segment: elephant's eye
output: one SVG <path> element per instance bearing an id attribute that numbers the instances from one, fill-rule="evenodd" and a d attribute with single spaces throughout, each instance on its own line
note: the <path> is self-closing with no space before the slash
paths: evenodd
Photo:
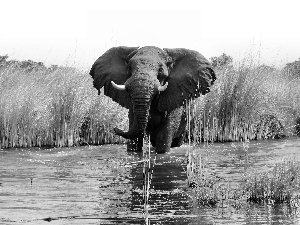
<path id="1" fill-rule="evenodd" d="M 158 72 L 159 75 L 162 75 L 163 73 L 163 68 L 161 67 L 159 67 Z"/>
<path id="2" fill-rule="evenodd" d="M 164 70 L 163 65 L 159 65 L 157 78 L 161 84 L 164 83 L 165 79 L 167 78 L 168 74 L 165 72 L 168 72 Z"/>
<path id="3" fill-rule="evenodd" d="M 127 73 L 130 74 L 131 74 L 132 70 L 131 65 L 129 62 L 127 65 Z"/>
<path id="4" fill-rule="evenodd" d="M 159 80 L 160 84 L 164 84 L 167 77 L 165 74 L 161 73 L 162 74 L 158 74 L 157 79 Z"/>

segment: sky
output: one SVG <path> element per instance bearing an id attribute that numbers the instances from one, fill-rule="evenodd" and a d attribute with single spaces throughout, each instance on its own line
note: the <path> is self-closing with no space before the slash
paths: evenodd
<path id="1" fill-rule="evenodd" d="M 1 5 L 0 12 L 0 55 L 8 55 L 9 59 L 41 61 L 48 67 L 52 64 L 74 66 L 89 69 L 95 60 L 111 47 L 120 46 L 155 46 L 163 48 L 184 48 L 197 50 L 207 58 L 220 55 L 224 53 L 231 56 L 237 62 L 252 58 L 260 63 L 281 67 L 300 58 L 300 16 L 298 0 L 274 1 L 264 0 L 200 0 L 196 1 L 190 0 L 153 0 L 149 1 L 137 0 L 111 0 L 107 1 L 91 0 L 8 0 L 0 0 Z"/>

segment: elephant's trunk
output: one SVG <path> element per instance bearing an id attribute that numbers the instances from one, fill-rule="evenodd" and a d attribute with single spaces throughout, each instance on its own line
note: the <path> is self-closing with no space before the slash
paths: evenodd
<path id="1" fill-rule="evenodd" d="M 144 135 L 147 126 L 148 120 L 151 101 L 151 97 L 152 97 L 154 88 L 149 90 L 149 86 L 142 86 L 138 87 L 135 87 L 135 89 L 132 93 L 131 95 L 133 107 L 133 121 L 130 121 L 130 126 L 128 131 L 124 132 L 118 129 L 116 129 L 116 134 L 117 134 L 127 139 L 134 139 Z"/>
<path id="2" fill-rule="evenodd" d="M 150 101 L 146 101 L 140 100 L 136 99 L 138 100 L 133 100 L 133 110 L 134 116 L 133 121 L 130 125 L 129 131 L 125 132 L 116 128 L 115 130 L 117 135 L 119 135 L 127 139 L 134 139 L 144 135 L 148 120 L 150 104 Z"/>
<path id="3" fill-rule="evenodd" d="M 138 125 L 138 129 L 143 132 L 145 131 L 148 121 L 150 106 L 150 99 L 134 99 L 133 102 L 134 121 L 134 125 L 135 123 Z"/>

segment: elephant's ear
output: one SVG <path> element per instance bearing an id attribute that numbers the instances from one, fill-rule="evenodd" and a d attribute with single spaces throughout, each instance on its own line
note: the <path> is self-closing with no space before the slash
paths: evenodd
<path id="1" fill-rule="evenodd" d="M 183 105 L 187 99 L 193 99 L 198 97 L 202 94 L 204 95 L 210 91 L 210 87 L 214 82 L 216 78 L 211 66 L 208 60 L 204 58 L 201 54 L 196 51 L 180 48 L 176 49 L 163 49 L 173 60 L 173 67 L 169 73 L 167 80 L 168 86 L 166 90 L 160 93 L 158 107 L 159 111 L 171 111 L 174 109 Z"/>
<path id="2" fill-rule="evenodd" d="M 113 81 L 119 85 L 123 85 L 131 75 L 130 69 L 127 64 L 129 60 L 137 51 L 138 47 L 125 47 L 116 47 L 112 48 L 105 52 L 102 56 L 97 59 L 90 70 L 90 74 L 94 80 L 93 83 L 95 88 L 98 89 L 98 93 L 100 93 L 100 89 L 104 86 L 104 94 L 112 98 L 115 102 L 119 103 L 123 107 L 129 108 L 131 104 L 131 101 L 126 91 L 121 91 L 116 89 L 111 85 L 111 81 Z"/>

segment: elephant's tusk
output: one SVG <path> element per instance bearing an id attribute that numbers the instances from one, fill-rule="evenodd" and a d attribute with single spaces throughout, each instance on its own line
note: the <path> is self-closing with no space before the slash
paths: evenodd
<path id="1" fill-rule="evenodd" d="M 168 82 L 166 82 L 165 85 L 161 86 L 161 84 L 158 88 L 158 91 L 161 92 L 165 90 L 166 90 L 167 86 L 168 86 Z"/>
<path id="2" fill-rule="evenodd" d="M 112 80 L 111 82 L 112 86 L 118 90 L 123 90 L 121 91 L 125 90 L 125 85 L 119 85 L 115 84 Z"/>

